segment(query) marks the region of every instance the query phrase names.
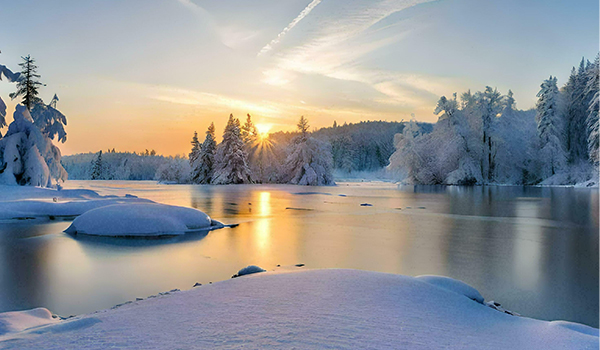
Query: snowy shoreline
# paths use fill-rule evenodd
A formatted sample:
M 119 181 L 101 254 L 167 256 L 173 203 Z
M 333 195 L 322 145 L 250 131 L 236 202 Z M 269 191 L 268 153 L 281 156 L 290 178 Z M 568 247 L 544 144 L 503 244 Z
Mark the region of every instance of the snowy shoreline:
M 447 278 L 427 276 L 419 278 L 358 270 L 327 269 L 266 272 L 196 287 L 186 291 L 175 290 L 145 299 L 140 298 L 117 307 L 59 321 L 49 318 L 49 314 L 38 309 L 29 312 L 38 317 L 16 313 L 0 315 L 0 330 L 0 347 L 7 349 L 43 348 L 48 349 L 101 349 L 113 347 L 125 347 L 133 349 L 162 348 L 323 348 L 379 348 L 427 349 L 436 348 L 485 349 L 595 349 L 598 343 L 598 329 L 575 323 L 560 321 L 551 322 L 509 315 L 482 304 L 478 292 L 464 283 Z

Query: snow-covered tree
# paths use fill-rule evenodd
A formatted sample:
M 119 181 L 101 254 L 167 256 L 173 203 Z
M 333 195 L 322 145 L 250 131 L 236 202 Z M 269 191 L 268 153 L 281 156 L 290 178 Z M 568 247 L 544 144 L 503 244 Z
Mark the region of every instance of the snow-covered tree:
M 40 76 L 37 72 L 37 67 L 35 64 L 35 60 L 29 55 L 20 58 L 24 61 L 18 65 L 21 66 L 21 72 L 19 80 L 17 82 L 17 91 L 8 95 L 13 99 L 20 97 L 22 98 L 21 103 L 31 111 L 36 104 L 41 103 L 39 96 L 39 86 L 43 85 L 39 80 Z
M 240 131 L 242 140 L 247 147 L 251 147 L 254 143 L 258 136 L 258 132 L 256 127 L 253 123 L 250 114 L 247 114 L 247 118 L 246 121 L 243 126 L 242 126 Z
M 61 156 L 60 150 L 52 144 L 51 140 L 46 136 L 35 126 L 32 118 L 27 108 L 21 105 L 17 105 L 13 117 L 13 121 L 9 126 L 7 134 L 0 141 L 0 183 L 12 185 L 52 186 L 52 180 L 63 181 L 67 179 L 67 174 L 60 162 Z
M 475 96 L 481 110 L 482 126 L 483 155 L 481 164 L 482 174 L 486 182 L 494 182 L 495 164 L 494 128 L 496 122 L 497 116 L 501 111 L 503 107 L 502 100 L 502 95 L 497 90 L 487 86 L 483 92 L 479 92 Z
M 537 113 L 536 118 L 538 122 L 537 132 L 538 134 L 538 146 L 540 158 L 539 157 L 541 176 L 544 178 L 556 174 L 557 171 L 563 168 L 566 162 L 566 155 L 561 143 L 561 133 L 562 129 L 558 107 L 559 92 L 557 86 L 557 81 L 556 77 L 550 77 L 541 84 L 541 90 L 537 93 L 538 100 L 536 106 Z
M 189 154 L 188 159 L 189 157 L 190 166 L 194 167 L 193 166 L 194 161 L 195 162 L 199 155 L 201 147 L 201 145 L 199 141 L 198 136 L 196 131 L 194 131 L 194 135 L 191 142 L 192 146 L 191 152 Z
M 100 150 L 97 154 L 96 158 L 93 162 L 92 170 L 90 175 L 90 179 L 93 180 L 100 180 L 105 179 L 105 172 L 104 165 L 102 159 L 102 150 Z
M 214 122 L 211 124 L 206 132 L 206 136 L 204 142 L 201 144 L 198 156 L 191 165 L 191 182 L 199 184 L 208 184 L 212 182 L 215 165 L 215 156 L 217 145 L 216 143 Z
M 16 82 L 20 79 L 21 73 L 14 73 L 4 65 L 0 65 L 0 80 L 1 82 L 4 75 L 8 82 Z M 0 96 L 0 130 L 7 125 L 5 118 L 6 114 L 6 106 L 4 102 Z M 0 132 L 0 139 L 2 136 Z
M 53 140 L 56 135 L 58 141 L 64 143 L 67 137 L 67 134 L 64 128 L 67 124 L 66 117 L 61 112 L 56 109 L 56 105 L 59 100 L 56 93 L 50 103 L 46 106 L 40 98 L 31 110 L 31 115 L 34 121 L 34 124 L 39 128 L 41 132 L 52 140 Z
M 170 161 L 162 163 L 156 172 L 155 179 L 162 182 L 177 183 L 188 183 L 190 179 L 191 168 L 190 167 L 189 160 L 184 157 L 178 155 L 174 157 L 169 157 Z
M 599 114 L 600 103 L 599 90 L 599 73 L 600 75 L 599 66 L 599 61 L 600 55 L 597 55 L 594 62 L 588 71 L 586 90 L 586 95 L 589 96 L 589 106 L 587 111 L 588 113 L 586 120 L 587 138 L 587 147 L 590 161 L 597 167 L 599 163 Z
M 581 136 L 586 133 L 586 126 L 587 110 L 589 106 L 589 101 L 586 97 L 586 67 L 585 60 L 583 57 L 578 68 L 573 67 L 571 74 L 568 81 L 563 90 L 566 102 L 566 114 L 565 118 L 566 149 L 570 162 L 577 162 L 581 160 L 588 159 L 587 150 L 587 139 Z
M 249 167 L 247 154 L 245 150 L 244 143 L 241 137 L 240 126 L 239 120 L 230 115 L 229 119 L 223 134 L 223 140 L 218 146 L 215 158 L 216 164 L 212 183 L 217 184 L 234 184 L 251 183 L 251 172 Z
M 332 185 L 334 184 L 332 172 L 332 158 L 329 144 L 309 136 L 308 131 L 309 127 L 308 120 L 302 116 L 297 126 L 300 134 L 292 140 L 284 167 L 284 182 L 300 185 L 309 185 L 313 186 Z

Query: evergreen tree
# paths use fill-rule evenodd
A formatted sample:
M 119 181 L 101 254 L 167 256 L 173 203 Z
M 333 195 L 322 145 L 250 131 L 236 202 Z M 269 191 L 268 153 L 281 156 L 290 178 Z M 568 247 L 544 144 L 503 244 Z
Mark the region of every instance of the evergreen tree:
M 258 132 L 255 126 L 252 121 L 251 116 L 250 114 L 247 114 L 247 118 L 245 123 L 241 128 L 241 137 L 245 145 L 249 147 L 252 145 L 258 136 Z
M 67 125 L 66 117 L 59 111 L 55 108 L 59 100 L 56 93 L 49 104 L 46 106 L 40 98 L 31 111 L 31 115 L 34 121 L 34 124 L 39 128 L 41 132 L 52 140 L 57 136 L 59 142 L 64 143 L 68 137 L 64 127 Z
M 93 162 L 92 172 L 90 176 L 91 180 L 97 180 L 104 179 L 104 168 L 102 158 L 102 151 L 101 149 L 98 153 L 97 157 Z
M 494 127 L 497 115 L 501 112 L 503 107 L 502 102 L 502 96 L 497 90 L 487 86 L 484 92 L 478 93 L 476 94 L 476 98 L 481 110 L 482 122 L 482 132 L 483 154 L 481 166 L 482 174 L 487 182 L 494 182 L 495 163 L 494 159 L 495 155 L 493 140 Z
M 590 161 L 598 167 L 599 161 L 599 106 L 600 108 L 599 101 L 599 61 L 600 55 L 598 55 L 588 71 L 588 76 L 586 89 L 586 93 L 589 97 L 590 103 L 589 101 L 588 114 L 586 119 L 587 137 L 587 147 Z
M 191 165 L 193 169 L 193 164 L 196 160 L 198 158 L 201 146 L 200 142 L 199 144 L 198 136 L 196 131 L 194 131 L 194 135 L 191 142 L 192 146 L 191 152 L 190 152 L 188 157 L 189 159 L 190 167 Z
M 586 127 L 587 109 L 590 102 L 585 100 L 586 79 L 585 60 L 583 57 L 577 69 L 573 68 L 569 79 L 564 89 L 566 97 L 566 118 L 565 122 L 566 144 L 566 149 L 570 162 L 576 162 L 582 159 L 587 159 L 587 142 L 586 138 L 581 136 L 586 134 Z
M 8 95 L 13 99 L 19 97 L 23 97 L 21 102 L 30 112 L 36 104 L 41 103 L 41 100 L 38 96 L 38 88 L 43 85 L 39 80 L 40 76 L 37 72 L 37 67 L 35 64 L 35 60 L 28 56 L 22 58 L 23 62 L 18 65 L 22 68 L 19 80 L 17 82 L 17 91 Z
M 241 135 L 239 119 L 234 118 L 231 113 L 223 134 L 223 142 L 218 146 L 216 156 L 216 163 L 214 175 L 211 183 L 218 184 L 238 184 L 251 182 L 251 172 L 248 163 L 248 158 Z
M 557 86 L 557 81 L 556 77 L 550 77 L 541 84 L 541 90 L 537 93 L 538 100 L 536 105 L 538 126 L 537 130 L 538 136 L 541 166 L 541 174 L 543 178 L 556 174 L 557 170 L 563 167 L 566 160 L 566 156 L 562 146 L 562 143 L 560 138 L 561 130 L 558 107 L 558 98 L 559 94 Z
M 215 130 L 214 123 L 211 124 L 206 132 L 206 136 L 204 142 L 202 143 L 197 157 L 193 163 L 191 163 L 192 169 L 192 174 L 191 179 L 193 183 L 202 184 L 207 184 L 211 183 L 213 177 L 215 164 L 215 156 L 217 145 L 215 139 Z
M 308 120 L 302 116 L 297 126 L 300 133 L 291 143 L 285 166 L 284 181 L 292 184 L 317 186 L 334 184 L 332 172 L 332 158 L 330 145 L 322 141 L 316 139 L 308 136 Z

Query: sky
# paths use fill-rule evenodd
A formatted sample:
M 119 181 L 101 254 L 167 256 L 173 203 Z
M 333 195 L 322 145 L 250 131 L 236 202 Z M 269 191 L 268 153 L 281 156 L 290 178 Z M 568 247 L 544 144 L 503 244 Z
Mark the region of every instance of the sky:
M 148 148 L 167 155 L 189 153 L 192 133 L 197 130 L 201 139 L 209 124 L 214 121 L 219 137 L 230 113 L 241 119 L 250 113 L 254 121 L 275 131 L 292 131 L 301 114 L 307 117 L 312 128 L 369 120 L 408 121 L 413 113 L 419 121 L 435 122 L 434 107 L 440 96 L 492 86 L 505 93 L 512 88 L 519 109 L 533 108 L 540 83 L 551 75 L 558 76 L 560 86 L 567 80 L 571 68 L 584 57 L 593 60 L 599 50 L 598 0 L 442 0 L 438 1 L 396 0 L 149 0 L 141 1 L 91 0 L 21 1 L 0 2 L 0 63 L 17 71 L 20 57 L 29 54 L 36 60 L 45 86 L 40 89 L 41 97 L 48 102 L 55 93 L 60 97 L 58 108 L 68 117 L 67 142 L 59 146 L 64 154 L 103 150 L 140 151 Z M 15 103 L 8 96 L 16 87 L 3 79 L 0 83 L 0 95 L 7 104 L 11 116 Z

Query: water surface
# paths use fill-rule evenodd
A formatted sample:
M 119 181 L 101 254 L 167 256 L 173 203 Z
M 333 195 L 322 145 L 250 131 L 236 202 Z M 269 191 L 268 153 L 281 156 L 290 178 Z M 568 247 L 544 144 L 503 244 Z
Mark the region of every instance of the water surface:
M 343 183 L 333 187 L 304 187 L 281 185 L 208 186 L 158 185 L 153 182 L 69 181 L 66 188 L 90 188 L 102 194 L 133 194 L 163 203 L 195 207 L 226 223 L 240 223 L 238 227 L 170 239 L 148 240 L 71 237 L 63 233 L 69 222 L 36 222 L 0 223 L 0 312 L 43 306 L 63 316 L 107 308 L 119 303 L 173 289 L 190 289 L 193 284 L 224 280 L 246 265 L 255 264 L 269 270 L 300 263 L 309 268 L 351 268 L 409 275 L 436 274 L 460 279 L 478 289 L 487 300 L 496 300 L 506 308 L 531 317 L 549 320 L 564 319 L 598 327 L 598 210 L 598 190 L 565 188 L 495 187 L 402 187 L 380 183 Z

